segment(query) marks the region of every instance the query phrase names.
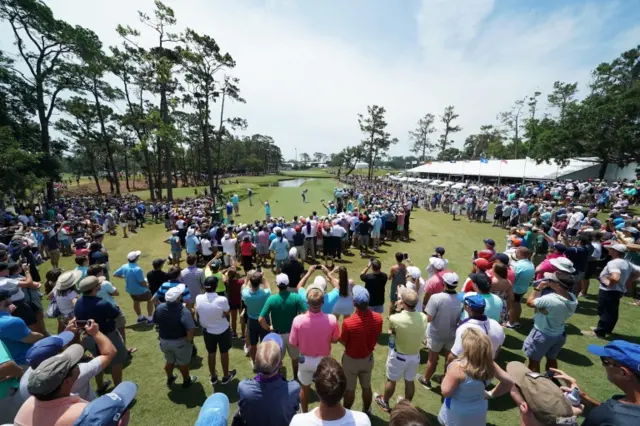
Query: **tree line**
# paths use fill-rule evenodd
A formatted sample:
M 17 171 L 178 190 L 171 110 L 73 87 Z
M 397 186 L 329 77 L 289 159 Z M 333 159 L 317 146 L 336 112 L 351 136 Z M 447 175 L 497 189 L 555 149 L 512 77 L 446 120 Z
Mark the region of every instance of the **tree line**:
M 115 29 L 121 39 L 120 45 L 105 47 L 93 30 L 58 19 L 44 2 L 37 0 L 0 0 L 0 19 L 9 25 L 14 37 L 15 52 L 0 51 L 0 138 L 3 169 L 0 178 L 0 197 L 11 193 L 20 197 L 44 182 L 48 202 L 54 199 L 54 183 L 59 179 L 64 165 L 76 175 L 87 174 L 94 178 L 97 190 L 101 192 L 99 180 L 106 176 L 112 192 L 119 195 L 122 191 L 119 175 L 124 174 L 126 188 L 130 191 L 129 177 L 139 171 L 144 175 L 152 199 L 173 198 L 173 189 L 181 179 L 183 185 L 206 184 L 212 193 L 222 172 L 262 173 L 278 169 L 283 156 L 271 137 L 258 134 L 241 138 L 232 132 L 247 129 L 246 119 L 224 115 L 225 102 L 246 102 L 240 95 L 239 80 L 231 74 L 236 64 L 232 56 L 222 50 L 213 37 L 188 28 L 180 33 L 175 32 L 177 21 L 173 10 L 158 0 L 152 14 L 138 12 L 140 28 L 120 25 Z M 151 46 L 143 46 L 140 40 L 143 32 L 151 33 L 156 42 Z M 219 104 L 219 120 L 212 120 L 214 104 Z M 62 138 L 51 136 L 54 128 Z
M 571 157 L 592 158 L 600 165 L 600 176 L 603 177 L 609 163 L 622 167 L 634 162 L 640 163 L 640 45 L 623 53 L 612 61 L 601 63 L 592 72 L 585 96 L 579 99 L 578 84 L 556 81 L 546 97 L 548 108 L 544 109 L 540 102 L 542 93 L 538 91 L 515 101 L 509 109 L 498 114 L 495 122 L 482 125 L 478 132 L 467 136 L 461 149 L 453 147 L 455 135 L 463 129 L 457 123 L 459 116 L 454 106 L 447 106 L 440 116 L 428 113 L 419 119 L 415 129 L 409 131 L 410 151 L 415 157 L 387 157 L 388 149 L 398 141 L 386 132 L 385 108 L 377 105 L 368 106 L 366 114 L 358 116 L 359 127 L 365 137 L 359 144 L 347 147 L 331 157 L 331 165 L 338 168 L 338 173 L 351 174 L 359 161 L 368 164 L 368 178 L 373 177 L 373 168 L 382 163 L 396 167 L 417 158 L 419 162 L 440 161 L 477 160 L 481 158 L 505 159 L 532 158 L 539 162 L 554 162 L 563 166 Z

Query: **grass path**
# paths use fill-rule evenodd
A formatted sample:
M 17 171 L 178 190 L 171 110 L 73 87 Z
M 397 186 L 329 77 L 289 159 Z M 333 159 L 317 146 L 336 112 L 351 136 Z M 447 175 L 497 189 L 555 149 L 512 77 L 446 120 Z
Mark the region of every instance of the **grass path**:
M 133 410 L 131 424 L 137 426 L 156 424 L 161 421 L 163 425 L 193 425 L 205 398 L 215 391 L 227 393 L 232 404 L 231 413 L 236 410 L 238 381 L 253 376 L 249 360 L 241 350 L 242 343 L 236 340 L 230 354 L 230 366 L 238 370 L 238 377 L 227 386 L 218 384 L 214 388 L 209 384 L 206 360 L 199 357 L 191 365 L 200 382 L 185 391 L 179 385 L 170 390 L 166 388 L 163 368 L 164 358 L 158 346 L 157 332 L 151 327 L 132 325 L 135 320 L 131 301 L 124 291 L 124 281 L 114 280 L 122 295 L 117 298 L 129 321 L 127 332 L 128 346 L 135 346 L 139 349 L 124 372 L 124 378 L 138 383 L 137 403 Z M 408 252 L 416 265 L 423 269 L 436 246 L 445 246 L 452 270 L 464 277 L 470 270 L 471 255 L 474 249 L 482 249 L 482 238 L 493 238 L 498 242 L 498 249 L 504 249 L 505 233 L 486 224 L 469 223 L 464 220 L 454 222 L 446 214 L 417 211 L 412 216 L 411 226 L 414 242 L 386 244 L 378 255 L 386 272 L 391 267 L 395 251 Z M 559 356 L 560 368 L 577 378 L 582 389 L 594 397 L 603 400 L 618 392 L 607 380 L 598 358 L 587 354 L 586 345 L 601 341 L 579 335 L 579 331 L 597 323 L 595 295 L 581 300 L 576 315 L 569 321 L 567 343 Z M 300 188 L 258 187 L 254 193 L 254 205 L 250 207 L 247 199 L 241 202 L 241 216 L 237 218 L 237 222 L 251 222 L 264 216 L 263 208 L 258 204 L 258 198 L 271 201 L 272 215 L 290 218 L 297 214 L 309 215 L 313 209 L 321 212 L 320 198 L 329 199 L 336 184 L 334 180 L 320 179 L 307 182 L 309 204 L 301 204 Z M 140 265 L 148 272 L 154 258 L 167 256 L 169 247 L 161 242 L 167 237 L 163 225 L 149 225 L 127 239 L 107 237 L 105 244 L 109 252 L 112 271 L 125 262 L 126 253 L 135 249 L 143 250 Z M 522 343 L 531 326 L 532 310 L 524 306 L 521 330 L 506 330 L 507 337 L 499 359 L 501 366 L 512 360 L 523 361 Z M 489 424 L 504 426 L 519 424 L 518 412 L 508 395 L 490 402 Z M 617 337 L 639 342 L 636 321 L 640 321 L 640 310 L 629 305 L 626 297 L 621 303 L 620 320 L 616 329 Z M 433 425 L 437 424 L 436 417 L 442 401 L 437 390 L 426 390 L 418 384 L 414 403 L 430 413 Z M 373 391 L 381 393 L 385 379 L 386 342 L 388 337 L 386 333 L 381 336 L 375 352 L 375 368 L 373 376 Z M 346 264 L 351 278 L 358 282 L 358 277 L 367 260 L 357 257 L 346 257 Z M 388 416 L 374 406 L 374 426 L 388 423 Z M 340 361 L 344 348 L 339 344 L 333 346 L 332 355 Z M 206 353 L 202 337 L 195 337 L 200 356 Z M 70 268 L 74 267 L 72 258 L 63 258 L 62 267 Z M 423 351 L 420 372 L 424 372 L 427 353 Z M 404 384 L 398 383 L 396 396 L 404 394 Z M 360 396 L 358 392 L 354 409 L 361 409 Z M 41 273 L 47 272 L 49 263 L 41 265 Z M 55 323 L 48 321 L 49 330 L 55 330 Z M 597 284 L 593 281 L 591 293 L 595 294 Z M 285 363 L 290 374 L 290 360 L 286 358 Z M 269 281 L 274 282 L 272 273 L 268 273 Z

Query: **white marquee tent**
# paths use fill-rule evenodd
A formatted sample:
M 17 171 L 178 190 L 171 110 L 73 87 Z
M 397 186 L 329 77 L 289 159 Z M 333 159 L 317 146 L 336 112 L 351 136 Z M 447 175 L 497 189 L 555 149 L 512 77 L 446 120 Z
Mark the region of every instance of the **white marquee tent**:
M 478 161 L 434 162 L 421 165 L 417 167 L 407 170 L 407 173 L 416 174 L 428 174 L 432 177 L 439 175 L 442 179 L 449 176 L 482 177 L 523 178 L 530 180 L 552 180 L 566 178 L 586 178 L 595 172 L 596 178 L 599 164 L 590 159 L 571 159 L 566 167 L 561 167 L 555 164 L 542 163 L 538 164 L 532 159 L 520 159 L 516 160 L 489 160 L 485 163 Z M 581 175 L 590 175 L 584 177 Z

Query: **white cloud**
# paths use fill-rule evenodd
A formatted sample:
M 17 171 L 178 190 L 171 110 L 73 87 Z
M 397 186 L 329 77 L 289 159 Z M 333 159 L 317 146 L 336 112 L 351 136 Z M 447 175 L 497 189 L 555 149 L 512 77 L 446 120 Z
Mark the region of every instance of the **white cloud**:
M 585 4 L 552 11 L 534 11 L 516 14 L 497 10 L 500 3 L 493 0 L 423 0 L 414 20 L 404 25 L 416 26 L 419 39 L 407 41 L 421 47 L 422 57 L 380 57 L 358 49 L 355 43 L 304 26 L 296 16 L 304 11 L 304 3 L 291 0 L 268 0 L 261 5 L 238 0 L 167 0 L 174 9 L 181 29 L 187 26 L 214 36 L 221 47 L 233 55 L 238 65 L 233 74 L 240 78 L 246 105 L 230 105 L 228 114 L 245 117 L 249 122 L 248 132 L 272 135 L 286 157 L 291 157 L 296 146 L 299 152 L 334 152 L 361 139 L 356 114 L 366 111 L 366 105 L 377 103 L 388 110 L 389 131 L 401 140 L 392 153 L 408 153 L 407 133 L 426 112 L 440 114 L 446 105 L 455 105 L 463 131 L 453 139 L 460 146 L 466 136 L 478 130 L 480 125 L 494 122 L 498 112 L 509 108 L 513 101 L 537 90 L 546 91 L 555 80 L 587 82 L 591 67 L 618 54 L 618 47 L 603 42 L 603 29 L 610 21 L 618 3 Z M 137 9 L 152 13 L 153 1 L 113 0 L 106 2 L 79 0 L 48 0 L 57 17 L 94 29 L 106 46 L 120 43 L 114 29 L 119 22 L 143 29 L 147 41 L 151 44 L 150 32 L 137 22 Z M 594 64 L 584 64 L 580 56 L 593 46 L 598 46 Z M 0 39 L 8 35 L 4 27 Z

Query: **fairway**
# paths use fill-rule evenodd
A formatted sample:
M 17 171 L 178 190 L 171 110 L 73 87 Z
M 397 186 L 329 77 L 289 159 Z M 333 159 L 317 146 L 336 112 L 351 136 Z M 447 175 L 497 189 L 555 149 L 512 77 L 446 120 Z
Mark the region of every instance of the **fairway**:
M 136 404 L 131 417 L 131 425 L 193 425 L 205 399 L 215 391 L 227 394 L 232 404 L 231 413 L 236 410 L 238 381 L 254 376 L 249 360 L 242 351 L 242 341 L 234 340 L 234 347 L 230 353 L 230 368 L 238 370 L 238 375 L 231 384 L 211 386 L 209 382 L 205 348 L 201 334 L 195 338 L 199 354 L 192 362 L 193 374 L 198 376 L 199 382 L 185 391 L 178 385 L 169 390 L 165 385 L 164 358 L 158 346 L 158 335 L 152 326 L 136 326 L 130 298 L 125 292 L 123 280 L 113 279 L 113 283 L 122 293 L 117 300 L 127 317 L 127 346 L 139 348 L 124 371 L 124 379 L 135 381 L 139 385 Z M 471 255 L 474 249 L 483 249 L 482 238 L 496 239 L 498 250 L 504 250 L 505 232 L 486 224 L 470 223 L 465 219 L 453 222 L 450 215 L 415 210 L 411 218 L 412 242 L 399 242 L 384 246 L 378 255 L 386 273 L 392 265 L 395 252 L 408 252 L 416 266 L 423 270 L 436 245 L 445 247 L 450 269 L 456 271 L 462 278 L 470 272 Z M 592 295 L 580 301 L 576 315 L 570 319 L 567 328 L 568 340 L 559 357 L 560 368 L 577 378 L 582 389 L 599 401 L 621 392 L 607 381 L 599 359 L 587 353 L 586 346 L 591 343 L 602 343 L 598 339 L 581 336 L 578 332 L 596 324 L 596 285 L 594 280 L 590 290 Z M 240 215 L 235 223 L 246 223 L 264 219 L 264 209 L 259 200 L 271 202 L 273 217 L 283 216 L 289 220 L 295 215 L 309 215 L 313 211 L 324 214 L 320 199 L 330 200 L 337 182 L 332 179 L 317 179 L 306 182 L 300 188 L 254 187 L 253 206 L 246 199 L 241 202 Z M 139 263 L 147 273 L 151 267 L 151 260 L 168 255 L 168 246 L 161 241 L 169 237 L 162 224 L 150 225 L 127 238 L 106 236 L 105 245 L 109 252 L 112 272 L 125 261 L 126 255 L 130 250 L 142 250 L 142 255 Z M 522 343 L 531 327 L 532 310 L 524 306 L 521 330 L 506 330 L 506 339 L 499 358 L 500 365 L 513 360 L 524 361 Z M 488 424 L 507 426 L 519 424 L 518 412 L 509 396 L 505 396 L 490 402 Z M 640 310 L 629 305 L 626 297 L 621 303 L 620 319 L 614 337 L 636 342 L 638 334 L 635 322 L 640 320 Z M 428 390 L 417 384 L 414 403 L 429 413 L 433 425 L 437 425 L 436 417 L 441 405 L 440 389 Z M 372 381 L 374 392 L 382 393 L 385 380 L 387 329 L 386 323 L 375 352 L 375 368 Z M 348 268 L 350 277 L 359 284 L 359 274 L 368 261 L 357 256 L 346 256 L 344 265 Z M 373 425 L 387 424 L 389 417 L 373 404 Z M 341 360 L 343 346 L 335 344 L 332 353 L 336 359 Z M 63 267 L 69 269 L 75 266 L 70 256 L 61 261 Z M 423 373 L 427 353 L 423 351 L 419 373 Z M 404 393 L 404 385 L 399 382 L 394 398 Z M 308 189 L 306 205 L 302 203 L 301 193 L 303 188 Z M 276 290 L 273 274 L 267 273 L 272 289 Z M 358 391 L 354 409 L 361 409 L 360 396 Z M 47 262 L 39 268 L 42 274 L 51 267 Z M 53 320 L 46 323 L 50 331 L 57 329 Z M 287 356 L 284 363 L 291 375 L 290 360 Z M 312 407 L 317 405 L 317 399 L 312 392 Z M 246 189 L 246 181 L 236 187 Z M 438 373 L 442 372 L 442 362 L 438 367 Z

